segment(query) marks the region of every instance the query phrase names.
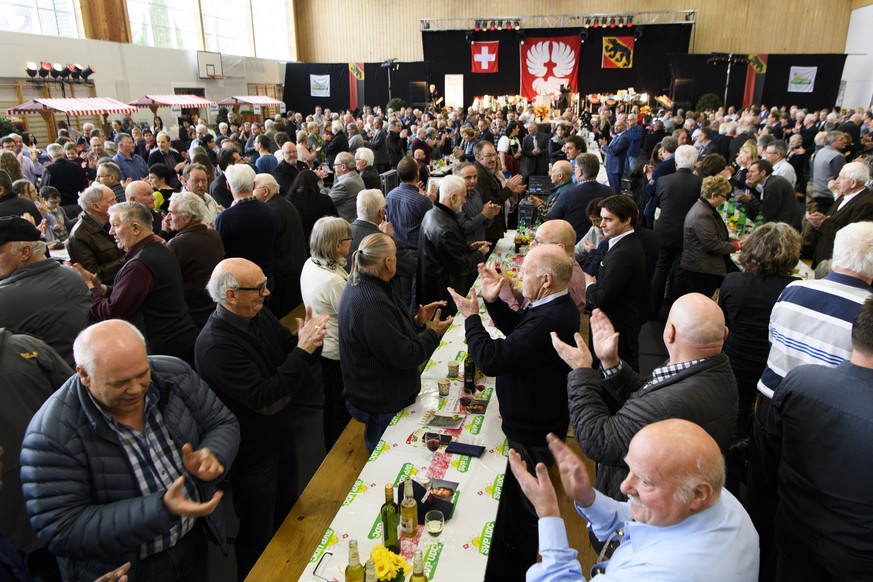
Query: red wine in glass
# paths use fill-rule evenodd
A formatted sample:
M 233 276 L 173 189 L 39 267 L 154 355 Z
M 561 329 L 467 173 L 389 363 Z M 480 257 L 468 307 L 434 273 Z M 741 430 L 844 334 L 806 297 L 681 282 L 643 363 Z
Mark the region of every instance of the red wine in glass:
M 439 448 L 440 444 L 440 440 L 437 436 L 433 438 L 428 438 L 426 441 L 426 445 L 429 451 L 436 452 Z
M 460 396 L 459 400 L 460 404 L 464 406 L 465 408 L 471 404 L 473 400 L 473 396 L 468 393 L 464 393 Z

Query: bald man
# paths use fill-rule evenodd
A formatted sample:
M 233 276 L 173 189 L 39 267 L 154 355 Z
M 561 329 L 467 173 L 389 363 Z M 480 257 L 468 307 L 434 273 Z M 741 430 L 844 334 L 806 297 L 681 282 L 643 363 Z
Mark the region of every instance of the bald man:
M 147 355 L 144 338 L 134 326 L 123 320 L 107 320 L 81 331 L 73 346 L 77 374 L 68 379 L 34 416 L 24 438 L 21 455 L 21 477 L 23 493 L 35 532 L 58 559 L 64 580 L 93 580 L 127 562 L 134 563 L 130 578 L 143 581 L 206 580 L 208 538 L 224 545 L 223 511 L 215 511 L 222 497 L 215 485 L 228 474 L 239 444 L 240 430 L 237 420 L 193 369 L 179 359 Z
M 125 189 L 125 193 L 126 201 L 140 203 L 146 206 L 149 210 L 152 216 L 153 222 L 153 233 L 157 236 L 164 240 L 168 239 L 171 235 L 162 229 L 163 215 L 160 211 L 155 210 L 155 203 L 154 190 L 150 184 L 142 180 L 130 182 Z
M 546 446 L 545 437 L 550 432 L 566 435 L 569 421 L 567 403 L 566 378 L 568 368 L 551 348 L 550 331 L 567 341 L 579 330 L 580 315 L 566 288 L 573 273 L 573 261 L 562 248 L 552 243 L 532 247 L 522 263 L 522 296 L 530 302 L 527 309 L 515 311 L 498 296 L 507 279 L 497 274 L 495 264 L 480 266 L 481 292 L 490 317 L 506 339 L 493 339 L 480 318 L 478 298 L 463 298 L 454 289 L 449 291 L 464 318 L 468 349 L 476 364 L 486 375 L 495 376 L 503 429 L 511 446 L 521 453 L 532 469 L 538 461 L 551 465 L 553 461 Z M 511 473 L 507 471 L 498 510 L 498 529 L 494 534 L 486 579 L 511 579 L 536 562 L 536 516 L 532 506 L 525 499 Z
M 545 222 L 550 212 L 562 193 L 572 188 L 573 169 L 569 161 L 564 160 L 553 163 L 549 172 L 551 181 L 554 186 L 546 200 L 543 200 L 538 197 L 530 194 L 528 198 L 535 206 L 540 219 Z
M 589 530 L 602 542 L 613 539 L 621 542 L 608 561 L 595 565 L 592 573 L 613 581 L 660 580 L 705 580 L 711 582 L 752 582 L 758 579 L 758 536 L 750 519 L 737 499 L 724 489 L 725 465 L 718 445 L 702 428 L 686 420 L 670 419 L 651 424 L 639 431 L 630 442 L 625 460 L 631 471 L 620 487 L 628 498 L 627 502 L 614 501 L 592 487 L 583 461 L 555 435 L 549 435 L 549 447 L 558 465 L 564 490 L 574 500 L 577 510 L 587 521 Z M 545 465 L 536 466 L 536 477 L 531 475 L 518 453 L 511 449 L 509 456 L 510 465 L 524 492 L 536 509 L 539 519 L 541 562 L 527 571 L 527 580 L 584 580 L 576 551 L 569 548 L 564 523 L 560 516 L 557 498 Z
M 624 497 L 619 485 L 628 476 L 628 467 L 623 460 L 632 436 L 646 425 L 669 418 L 683 418 L 699 424 L 713 437 L 724 453 L 729 447 L 737 412 L 737 390 L 736 381 L 722 347 L 728 333 L 721 310 L 710 298 L 694 293 L 682 297 L 673 304 L 662 337 L 670 360 L 654 370 L 650 380 L 636 373 L 618 357 L 618 335 L 608 317 L 597 308 L 592 314 L 591 325 L 594 350 L 601 362 L 600 370 L 592 369 L 592 356 L 578 333 L 574 348 L 553 335 L 553 344 L 560 357 L 574 369 L 568 377 L 569 409 L 575 435 L 586 455 L 598 464 L 596 487 L 603 493 L 619 500 Z

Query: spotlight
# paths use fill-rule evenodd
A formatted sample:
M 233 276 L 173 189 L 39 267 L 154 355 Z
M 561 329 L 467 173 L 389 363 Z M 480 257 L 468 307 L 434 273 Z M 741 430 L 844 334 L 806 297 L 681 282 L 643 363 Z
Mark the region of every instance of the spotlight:
M 583 28 L 580 32 L 579 34 L 581 42 L 583 43 L 587 40 L 589 35 L 589 31 L 587 29 Z
M 634 31 L 634 38 L 635 42 L 639 42 L 643 36 L 643 28 L 639 27 Z
M 34 78 L 37 74 L 39 69 L 36 62 L 26 62 L 26 72 L 29 77 Z
M 497 21 L 497 26 L 496 28 L 498 31 L 503 29 L 504 24 L 503 21 Z
M 465 35 L 465 40 L 468 44 L 472 44 L 474 40 L 474 36 L 472 32 L 466 32 Z
M 39 76 L 43 78 L 47 77 L 52 68 L 51 63 L 47 62 L 40 62 Z
M 611 28 L 615 28 L 616 24 L 615 22 L 615 18 L 610 18 L 609 23 L 609 27 Z
M 53 79 L 54 78 L 58 78 L 61 74 L 64 68 L 58 63 L 54 63 L 52 66 L 50 73 Z
M 599 18 L 594 18 L 593 21 L 592 27 L 596 29 L 597 28 L 601 25 L 600 24 Z
M 73 80 L 77 80 L 80 78 L 80 74 L 81 68 L 76 65 L 72 64 L 68 64 L 66 68 L 67 72 L 65 76 L 67 75 L 72 76 Z
M 518 29 L 517 34 L 517 38 L 520 45 L 524 45 L 525 44 L 526 36 L 524 32 Z
M 481 21 L 477 20 L 475 22 L 474 30 L 475 32 L 479 32 L 480 31 L 482 26 Z
M 591 25 L 591 19 L 586 17 L 583 25 L 586 29 L 590 27 Z
M 86 68 L 81 71 L 81 78 L 87 81 L 90 76 L 95 72 L 93 68 L 89 65 Z
M 631 28 L 633 25 L 633 18 L 632 16 L 628 16 L 626 22 L 626 27 Z
M 71 72 L 70 66 L 66 64 L 61 70 L 59 74 L 62 79 L 66 79 L 70 76 Z
M 512 21 L 506 21 L 506 27 L 505 25 L 506 30 L 513 30 L 513 25 Z
M 496 26 L 495 21 L 491 21 L 490 24 L 490 30 L 492 31 L 496 30 Z
M 624 19 L 620 17 L 617 20 L 617 26 L 620 28 L 624 27 Z

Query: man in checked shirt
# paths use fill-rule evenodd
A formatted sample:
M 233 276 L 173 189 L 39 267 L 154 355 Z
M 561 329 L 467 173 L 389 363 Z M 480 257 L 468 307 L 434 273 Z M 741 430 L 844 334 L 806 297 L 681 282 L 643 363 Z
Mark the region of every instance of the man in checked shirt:
M 144 340 L 137 328 L 122 320 L 108 320 L 84 329 L 73 344 L 77 372 L 40 408 L 28 427 L 21 451 L 21 479 L 27 509 L 38 538 L 58 557 L 64 580 L 92 580 L 130 561 L 132 581 L 206 580 L 207 538 L 224 545 L 224 525 L 221 510 L 216 510 L 223 494 L 216 491 L 216 483 L 227 473 L 238 449 L 240 433 L 237 420 L 193 370 L 181 360 L 166 356 L 147 356 Z

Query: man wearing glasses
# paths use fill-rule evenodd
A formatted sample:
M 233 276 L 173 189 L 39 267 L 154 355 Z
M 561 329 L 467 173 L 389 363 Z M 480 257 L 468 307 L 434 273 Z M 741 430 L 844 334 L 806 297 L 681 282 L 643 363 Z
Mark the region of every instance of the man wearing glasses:
M 336 178 L 329 194 L 339 215 L 350 223 L 356 219 L 356 201 L 358 193 L 365 188 L 363 180 L 357 171 L 355 157 L 348 152 L 337 153 L 333 166 Z
M 478 173 L 477 184 L 484 203 L 492 203 L 501 205 L 500 213 L 493 217 L 491 225 L 486 228 L 486 241 L 491 243 L 491 249 L 503 235 L 507 227 L 503 207 L 507 200 L 524 192 L 524 187 L 522 175 L 517 175 L 505 180 L 501 172 L 496 172 L 497 164 L 497 153 L 493 144 L 481 140 L 474 148 L 475 164 Z
M 263 305 L 270 293 L 264 273 L 254 262 L 240 258 L 230 258 L 219 262 L 206 287 L 217 307 L 198 337 L 195 345 L 197 371 L 239 420 L 242 438 L 231 479 L 234 509 L 241 523 L 234 543 L 239 581 L 245 578 L 296 501 L 298 468 L 294 438 L 292 396 L 310 381 L 310 367 L 319 361 L 314 352 L 323 342 L 328 314 L 313 318 L 309 310 L 305 321 L 298 319 L 299 331 L 296 337 Z

